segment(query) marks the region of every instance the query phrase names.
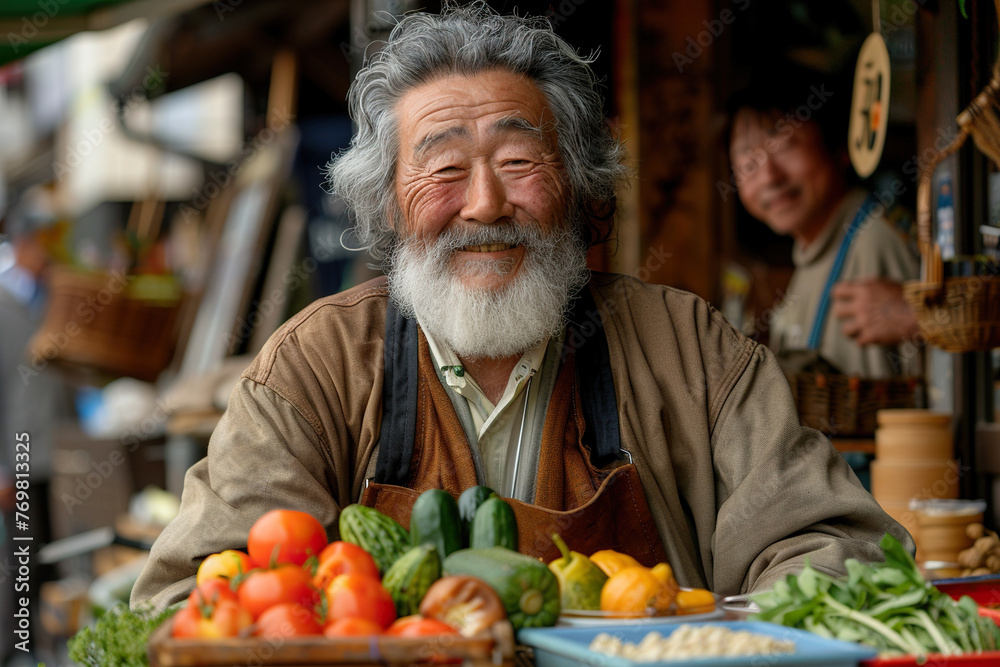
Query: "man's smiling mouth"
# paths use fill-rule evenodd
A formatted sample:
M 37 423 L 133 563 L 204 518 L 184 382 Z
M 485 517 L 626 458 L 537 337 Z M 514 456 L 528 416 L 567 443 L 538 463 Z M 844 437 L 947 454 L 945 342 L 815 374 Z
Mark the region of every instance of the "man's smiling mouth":
M 493 244 L 471 245 L 462 247 L 461 250 L 467 252 L 496 252 L 513 249 L 517 245 L 506 243 L 495 243 Z

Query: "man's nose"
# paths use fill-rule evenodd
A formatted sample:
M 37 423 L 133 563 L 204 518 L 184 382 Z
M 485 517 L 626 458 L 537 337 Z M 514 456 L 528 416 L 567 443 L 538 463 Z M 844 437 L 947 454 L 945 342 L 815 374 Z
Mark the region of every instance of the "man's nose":
M 761 178 L 769 183 L 778 183 L 784 180 L 786 175 L 785 172 L 776 156 L 772 153 L 767 151 L 761 151 L 762 155 L 759 162 L 758 171 Z
M 459 213 L 464 220 L 487 224 L 502 219 L 512 217 L 514 212 L 514 207 L 508 199 L 506 187 L 502 178 L 489 165 L 479 164 L 472 168 L 464 205 Z

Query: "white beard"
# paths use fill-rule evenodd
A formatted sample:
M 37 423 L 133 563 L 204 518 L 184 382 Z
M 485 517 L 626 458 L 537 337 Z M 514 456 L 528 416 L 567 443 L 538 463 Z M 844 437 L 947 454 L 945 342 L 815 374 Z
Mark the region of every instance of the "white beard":
M 412 239 L 403 239 L 391 255 L 388 275 L 390 294 L 402 314 L 415 318 L 423 329 L 447 345 L 461 358 L 502 358 L 519 354 L 537 345 L 546 337 L 558 335 L 565 325 L 568 303 L 590 278 L 586 263 L 587 248 L 579 238 L 567 230 L 556 230 L 544 235 L 535 226 L 527 227 L 513 223 L 497 223 L 441 233 L 432 245 Z M 524 257 L 515 279 L 500 289 L 467 288 L 452 270 L 450 263 L 454 251 L 460 247 L 491 243 L 507 243 L 526 246 Z M 507 275 L 513 267 L 513 260 L 484 260 L 467 262 L 463 273 Z

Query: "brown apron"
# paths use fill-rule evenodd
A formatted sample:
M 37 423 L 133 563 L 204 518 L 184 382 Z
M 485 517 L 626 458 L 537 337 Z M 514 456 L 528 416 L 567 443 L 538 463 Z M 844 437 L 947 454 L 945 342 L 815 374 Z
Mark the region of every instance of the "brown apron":
M 588 555 L 605 548 L 627 553 L 648 567 L 666 561 L 666 554 L 655 527 L 634 464 L 618 462 L 620 455 L 616 404 L 604 334 L 589 292 L 585 290 L 571 317 L 563 359 L 547 409 L 538 468 L 535 505 L 507 498 L 517 517 L 520 552 L 549 561 L 561 555 L 550 537 L 558 532 L 572 549 Z M 433 367 L 428 345 L 413 321 L 402 317 L 391 305 L 387 313 L 383 417 L 375 479 L 367 484 L 360 501 L 408 526 L 413 501 L 427 488 L 442 488 L 457 496 L 465 489 L 478 483 L 468 441 L 452 404 Z

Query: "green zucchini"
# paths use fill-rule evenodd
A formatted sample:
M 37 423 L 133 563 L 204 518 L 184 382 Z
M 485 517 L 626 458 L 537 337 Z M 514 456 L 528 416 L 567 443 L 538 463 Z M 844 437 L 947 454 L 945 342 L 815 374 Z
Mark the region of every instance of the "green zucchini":
M 420 604 L 428 589 L 441 575 L 441 560 L 433 544 L 422 544 L 410 548 L 391 566 L 382 579 L 383 586 L 390 594 L 396 606 L 397 614 L 401 617 L 418 613 Z
M 412 546 L 428 543 L 433 544 L 442 558 L 461 548 L 461 530 L 459 513 L 456 501 L 448 492 L 440 489 L 431 489 L 422 493 L 413 504 L 410 521 L 410 537 Z
M 494 491 L 486 486 L 479 485 L 468 488 L 461 493 L 458 500 L 458 506 L 462 529 L 463 545 L 468 546 L 471 533 L 471 525 L 476 511 L 480 505 L 492 495 L 496 495 Z
M 503 602 L 509 619 L 516 630 L 525 627 L 544 627 L 556 625 L 560 611 L 560 593 L 556 577 L 545 564 L 538 560 L 503 547 L 491 547 L 483 549 L 465 549 L 456 551 L 443 560 L 443 575 L 471 575 L 483 580 L 495 590 Z
M 360 546 L 373 557 L 380 572 L 384 574 L 389 568 L 410 546 L 410 537 L 407 530 L 396 521 L 375 509 L 358 504 L 352 504 L 342 509 L 338 524 L 341 539 Z
M 470 547 L 476 549 L 494 546 L 501 546 L 516 551 L 518 547 L 518 539 L 516 519 L 514 512 L 510 505 L 495 494 L 480 505 L 476 512 L 471 526 Z

